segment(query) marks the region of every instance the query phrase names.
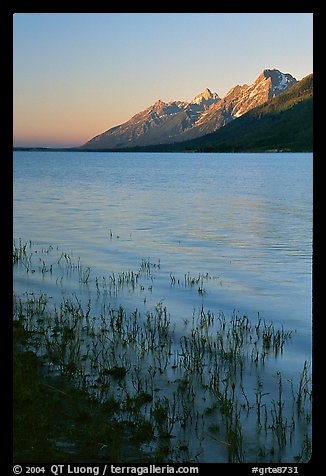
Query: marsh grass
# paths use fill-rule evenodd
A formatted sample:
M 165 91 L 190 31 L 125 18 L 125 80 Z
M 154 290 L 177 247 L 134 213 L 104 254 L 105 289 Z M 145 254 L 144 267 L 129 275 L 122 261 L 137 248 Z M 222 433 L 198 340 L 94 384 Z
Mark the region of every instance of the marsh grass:
M 296 441 L 302 441 L 301 459 L 308 453 L 307 435 L 310 427 L 311 382 L 309 366 L 306 361 L 297 382 L 290 381 L 291 393 L 288 388 L 284 398 L 285 383 L 280 372 L 276 374 L 277 391 L 272 394 L 264 390 L 264 373 L 266 366 L 283 353 L 285 346 L 292 338 L 293 331 L 279 328 L 259 316 L 252 320 L 235 312 L 229 318 L 219 311 L 216 315 L 202 305 L 184 320 L 183 334 L 176 333 L 171 317 L 163 301 L 159 301 L 150 310 L 127 310 L 118 300 L 113 308 L 107 300 L 110 296 L 116 298 L 125 288 L 130 292 L 142 291 L 141 285 L 155 280 L 154 271 L 161 271 L 161 262 L 153 263 L 147 258 L 142 259 L 138 270 L 109 274 L 107 279 L 92 278 L 90 269 L 63 252 L 56 261 L 52 259 L 52 272 L 76 280 L 90 292 L 94 287 L 95 304 L 91 297 L 85 302 L 75 294 L 70 297 L 63 296 L 59 303 L 43 293 L 26 293 L 21 296 L 14 296 L 14 328 L 19 336 L 21 350 L 33 353 L 35 359 L 42 362 L 42 373 L 62 376 L 100 412 L 105 411 L 107 415 L 105 422 L 107 433 L 101 430 L 94 437 L 104 455 L 110 450 L 117 456 L 130 444 L 136 459 L 163 461 L 199 461 L 204 453 L 207 439 L 214 441 L 219 458 L 229 462 L 242 462 L 252 459 L 277 458 Z M 202 287 L 211 278 L 204 274 L 194 278 L 187 273 L 183 284 L 190 288 Z M 14 245 L 14 266 L 26 260 L 28 245 L 20 242 Z M 90 410 L 81 406 L 78 419 L 93 428 L 93 421 Z M 255 455 L 246 453 L 255 439 L 259 439 Z M 51 255 L 53 248 L 43 252 L 44 268 L 50 269 L 44 257 Z M 250 375 L 256 376 L 257 386 L 252 390 Z M 33 255 L 28 257 L 28 269 L 34 268 Z M 171 285 L 182 284 L 170 276 Z M 68 426 L 62 433 L 68 442 Z M 139 450 L 141 445 L 146 445 L 147 452 Z M 98 302 L 101 297 L 103 304 L 99 311 Z M 115 429 L 115 440 L 109 433 Z M 132 430 L 127 436 L 126 425 Z M 255 422 L 256 430 L 252 429 L 251 422 Z M 275 444 L 280 451 L 276 457 Z
M 129 429 L 127 423 L 112 418 L 119 409 L 119 403 L 114 399 L 108 399 L 104 405 L 89 395 L 88 391 L 79 389 L 71 385 L 71 381 L 65 376 L 46 371 L 42 360 L 32 351 L 25 350 L 27 336 L 20 324 L 16 323 L 14 327 L 14 351 L 13 355 L 14 367 L 14 420 L 13 424 L 14 446 L 14 462 L 60 462 L 64 463 L 99 462 L 120 462 L 122 457 L 125 461 L 139 462 L 150 461 L 151 457 L 141 451 L 140 445 L 146 438 L 149 433 L 143 429 L 135 428 L 133 438 L 129 438 Z

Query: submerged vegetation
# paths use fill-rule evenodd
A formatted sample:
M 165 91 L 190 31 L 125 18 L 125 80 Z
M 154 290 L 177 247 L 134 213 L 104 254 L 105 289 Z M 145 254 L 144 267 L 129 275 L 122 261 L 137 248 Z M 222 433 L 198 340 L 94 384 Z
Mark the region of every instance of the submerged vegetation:
M 216 462 L 254 462 L 309 461 L 311 453 L 311 375 L 309 363 L 304 361 L 301 374 L 286 378 L 279 372 L 272 372 L 270 363 L 281 358 L 296 331 L 277 327 L 259 315 L 254 320 L 235 312 L 230 316 L 206 309 L 203 303 L 177 326 L 162 300 L 151 306 L 131 309 L 122 303 L 124 293 L 152 291 L 156 271 L 161 272 L 161 262 L 153 263 L 147 258 L 143 258 L 137 270 L 127 270 L 101 277 L 93 276 L 91 269 L 53 246 L 45 248 L 20 241 L 13 246 L 13 262 L 15 267 L 28 275 L 38 273 L 60 291 L 56 298 L 43 291 L 29 291 L 14 295 L 14 349 L 15 461 L 45 461 L 61 457 L 63 461 L 92 461 L 104 459 L 116 461 L 202 462 L 209 451 L 218 456 Z M 185 272 L 183 281 L 169 273 L 167 278 L 170 286 L 194 289 L 203 299 L 206 283 L 213 278 L 204 273 L 194 277 Z M 66 293 L 65 280 L 74 281 L 79 292 Z M 34 435 L 28 442 L 23 432 L 28 427 Z

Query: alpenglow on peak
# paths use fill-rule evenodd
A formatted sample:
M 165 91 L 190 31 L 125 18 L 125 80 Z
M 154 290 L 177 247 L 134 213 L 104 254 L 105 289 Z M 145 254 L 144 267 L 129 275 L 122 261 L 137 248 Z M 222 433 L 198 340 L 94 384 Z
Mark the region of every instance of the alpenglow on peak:
M 209 88 L 206 88 L 204 91 L 195 96 L 195 98 L 190 102 L 192 103 L 199 104 L 203 102 L 204 101 L 215 102 L 220 99 L 217 93 L 216 92 L 212 93 Z
M 252 84 L 236 85 L 222 98 L 208 88 L 196 95 L 191 102 L 177 101 L 165 102 L 160 99 L 143 111 L 136 114 L 124 123 L 113 127 L 94 137 L 81 147 L 85 149 L 120 149 L 134 147 L 174 143 L 200 137 L 213 132 L 245 114 L 253 108 L 262 104 L 289 88 L 298 81 L 288 73 L 283 73 L 276 69 L 264 69 Z
M 256 81 L 271 81 L 271 90 L 270 97 L 273 97 L 275 94 L 275 92 L 279 92 L 286 89 L 296 83 L 297 81 L 291 74 L 287 73 L 283 73 L 277 69 L 264 69 L 261 74 Z

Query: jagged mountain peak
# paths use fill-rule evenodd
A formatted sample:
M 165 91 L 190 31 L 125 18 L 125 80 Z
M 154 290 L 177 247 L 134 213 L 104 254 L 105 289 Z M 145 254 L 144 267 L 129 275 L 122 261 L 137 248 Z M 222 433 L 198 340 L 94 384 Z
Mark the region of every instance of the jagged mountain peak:
M 297 81 L 291 74 L 287 73 L 283 73 L 277 69 L 264 69 L 261 74 L 257 79 L 256 82 L 263 80 L 263 81 L 270 80 L 272 88 L 279 90 L 285 90 L 290 86 L 296 83 Z
M 83 148 L 108 148 L 117 149 L 125 147 L 160 144 L 179 141 L 197 137 L 215 131 L 229 122 L 243 115 L 251 109 L 260 105 L 282 92 L 297 82 L 295 78 L 288 73 L 283 73 L 279 70 L 265 68 L 253 83 L 235 86 L 221 99 L 216 92 L 212 92 L 209 88 L 205 88 L 202 92 L 196 95 L 191 102 L 177 101 L 164 102 L 161 98 L 143 111 L 138 113 L 123 124 L 114 127 L 88 141 Z
M 161 107 L 166 104 L 165 102 L 160 99 L 156 101 L 154 105 L 160 107 Z
M 213 94 L 209 88 L 206 88 L 204 91 L 195 96 L 193 100 L 192 99 L 191 104 L 200 104 L 204 101 L 215 102 L 220 99 L 217 93 L 215 91 Z
M 264 68 L 260 76 L 263 75 L 267 78 L 267 77 L 278 76 L 278 77 L 283 76 L 288 76 L 293 77 L 288 73 L 283 73 L 279 70 L 275 68 Z

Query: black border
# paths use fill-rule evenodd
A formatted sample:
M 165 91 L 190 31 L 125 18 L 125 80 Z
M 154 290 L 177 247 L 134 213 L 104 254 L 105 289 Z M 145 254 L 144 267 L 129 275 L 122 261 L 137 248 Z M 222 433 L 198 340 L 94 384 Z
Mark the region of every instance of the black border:
M 91 1 L 92 9 L 86 7 L 85 3 L 68 1 L 44 2 L 43 3 L 18 1 L 14 0 L 1 5 L 0 24 L 1 43 L 4 47 L 5 60 L 1 69 L 1 79 L 4 83 L 2 98 L 3 102 L 2 112 L 5 112 L 2 124 L 4 128 L 1 164 L 4 168 L 2 174 L 1 198 L 2 216 L 4 220 L 4 235 L 1 242 L 5 244 L 5 307 L 2 311 L 3 329 L 1 351 L 1 363 L 5 363 L 5 385 L 2 385 L 2 439 L 1 450 L 2 456 L 0 466 L 4 474 L 13 475 L 12 448 L 12 338 L 11 314 L 12 310 L 12 265 L 11 261 L 13 201 L 12 186 L 12 154 L 13 88 L 12 56 L 13 46 L 13 14 L 18 13 L 122 13 L 124 7 L 128 13 L 148 13 L 147 9 L 135 12 L 130 8 L 136 5 L 122 5 L 114 11 L 109 3 L 110 8 L 108 12 L 100 2 Z M 242 475 L 252 474 L 252 467 L 266 468 L 266 474 L 277 474 L 273 469 L 282 466 L 297 467 L 299 475 L 317 475 L 322 469 L 323 460 L 321 447 L 324 437 L 321 419 L 322 413 L 321 407 L 322 389 L 321 360 L 324 356 L 322 350 L 322 321 L 324 317 L 320 301 L 322 266 L 320 253 L 322 248 L 322 219 L 320 219 L 322 211 L 322 162 L 321 141 L 319 135 L 320 125 L 324 120 L 322 116 L 321 93 L 322 88 L 318 50 L 323 39 L 321 32 L 323 20 L 320 8 L 310 5 L 309 11 L 303 13 L 313 13 L 314 23 L 314 94 L 318 98 L 314 100 L 314 126 L 313 183 L 314 193 L 313 208 L 313 299 L 312 303 L 313 313 L 313 450 L 310 462 L 294 464 L 242 463 L 237 464 L 221 463 L 204 463 L 184 465 L 168 464 L 175 467 L 186 466 L 198 466 L 200 475 L 206 472 L 211 475 L 214 470 L 223 475 L 231 473 Z M 175 4 L 172 9 L 165 3 L 165 12 L 182 13 L 188 12 L 205 13 L 189 10 L 189 5 L 177 12 Z M 207 13 L 223 13 L 222 11 L 215 12 L 216 4 L 211 8 L 206 2 Z M 51 474 L 51 464 L 42 464 L 46 469 L 45 474 Z M 261 5 L 251 12 L 261 12 Z M 287 2 L 285 13 L 289 13 L 290 6 Z M 297 11 L 297 3 L 293 13 L 302 13 Z M 62 474 L 66 474 L 67 468 L 64 468 Z M 104 468 L 104 464 L 99 464 L 99 468 Z M 239 10 L 236 13 L 248 13 Z M 275 13 L 282 13 L 279 8 Z M 224 11 L 233 13 L 228 8 Z M 144 464 L 135 466 L 149 466 Z M 23 470 L 22 474 L 28 474 Z

